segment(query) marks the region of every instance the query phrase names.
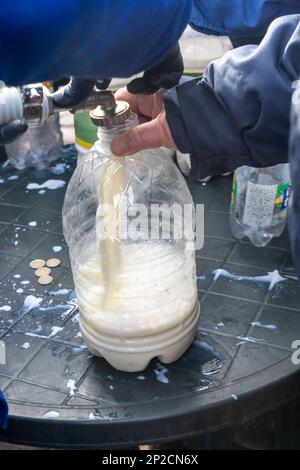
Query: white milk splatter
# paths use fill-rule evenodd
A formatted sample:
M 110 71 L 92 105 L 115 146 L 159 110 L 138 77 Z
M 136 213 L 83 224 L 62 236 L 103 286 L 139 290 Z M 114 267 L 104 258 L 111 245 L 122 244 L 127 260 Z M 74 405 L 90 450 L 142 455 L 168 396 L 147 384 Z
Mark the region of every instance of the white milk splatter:
M 36 337 L 41 338 L 48 339 L 56 335 L 58 332 L 63 330 L 65 328 L 63 327 L 54 326 L 50 328 L 52 329 L 51 333 L 47 336 L 38 334 L 38 330 L 34 330 L 37 332 L 25 332 L 25 335 L 32 337 Z M 39 331 L 42 331 L 42 327 L 40 327 Z
M 0 311 L 4 311 L 6 312 L 11 311 L 11 306 L 7 305 L 3 305 L 5 306 L 0 307 Z
M 53 190 L 61 188 L 65 186 L 66 182 L 63 180 L 55 179 L 57 180 L 51 179 L 48 180 L 41 184 L 35 183 L 31 183 L 27 184 L 26 188 L 29 190 L 40 189 L 46 188 L 47 189 Z
M 53 410 L 46 412 L 44 415 L 44 417 L 51 419 L 54 419 L 59 417 L 60 415 L 60 413 L 54 410 Z
M 278 328 L 274 325 L 270 324 L 262 324 L 261 322 L 257 321 L 253 322 L 251 322 L 251 326 L 252 325 L 256 327 L 268 329 L 273 330 L 277 329 Z
M 78 354 L 82 352 L 85 349 L 87 349 L 87 346 L 86 345 L 82 345 L 78 347 L 73 347 L 72 350 L 74 354 Z
M 24 280 L 20 282 L 20 284 L 25 285 L 26 285 L 30 284 L 30 281 L 28 280 Z
M 14 175 L 10 176 L 6 179 L 9 181 L 14 181 L 19 179 L 19 176 L 17 175 Z
M 96 418 L 96 417 L 93 411 L 91 411 L 89 415 L 89 419 L 91 420 L 95 420 Z
M 30 348 L 30 343 L 28 342 L 26 342 L 22 344 L 21 347 L 22 349 L 26 350 Z
M 64 329 L 64 327 L 52 326 L 54 327 L 51 327 L 52 332 L 51 333 L 49 336 L 49 338 L 55 336 L 56 334 Z
M 41 338 L 46 339 L 50 338 L 48 336 L 42 335 L 32 332 L 25 332 L 26 337 L 27 336 Z
M 241 341 L 238 345 L 242 344 L 246 342 L 253 343 L 262 344 L 268 342 L 264 339 L 260 338 L 256 338 L 249 336 L 238 336 L 238 340 L 239 338 Z
M 54 252 L 60 252 L 62 249 L 62 247 L 60 246 L 53 246 L 52 249 Z
M 25 291 L 21 288 L 19 288 L 16 290 L 16 294 L 17 292 L 19 294 L 24 292 Z
M 79 330 L 79 333 L 78 331 L 75 337 L 76 338 L 82 338 L 82 334 Z
M 142 381 L 146 379 L 147 378 L 143 375 L 139 375 L 135 378 L 138 378 L 136 379 Z
M 2 178 L 0 178 L 0 184 L 3 184 L 4 183 L 4 179 Z
M 38 191 L 38 194 L 43 195 L 46 191 L 43 189 L 42 189 Z
M 161 365 L 157 365 L 156 369 L 154 370 L 156 377 L 157 380 L 162 383 L 167 384 L 169 383 L 169 380 L 166 375 L 168 371 L 169 370 L 165 367 Z
M 13 277 L 17 279 L 21 277 L 21 275 L 19 274 L 15 274 Z
M 241 276 L 233 274 L 224 269 L 218 269 L 213 271 L 214 275 L 214 281 L 218 280 L 220 276 L 231 280 L 238 281 L 262 282 L 269 283 L 269 290 L 272 290 L 274 286 L 278 283 L 287 280 L 279 274 L 278 270 L 274 270 L 273 272 L 268 272 L 268 275 L 258 276 Z
M 51 291 L 49 294 L 52 296 L 65 295 L 69 293 L 70 291 L 71 293 L 71 289 L 62 289 L 55 291 Z
M 75 380 L 71 379 L 70 378 L 67 382 L 67 383 L 66 387 L 69 388 L 69 394 L 70 396 L 74 396 L 75 392 L 78 389 L 75 386 Z
M 27 313 L 33 309 L 38 307 L 41 303 L 43 299 L 42 297 L 36 297 L 32 295 L 29 295 L 25 298 L 23 306 Z
M 50 168 L 50 171 L 55 174 L 58 175 L 63 174 L 65 172 L 66 164 L 67 163 L 57 163 L 54 167 Z
M 36 227 L 37 226 L 37 222 L 35 221 L 31 221 L 27 224 L 32 227 Z
M 238 397 L 234 394 L 231 395 L 231 396 L 234 400 L 238 400 Z

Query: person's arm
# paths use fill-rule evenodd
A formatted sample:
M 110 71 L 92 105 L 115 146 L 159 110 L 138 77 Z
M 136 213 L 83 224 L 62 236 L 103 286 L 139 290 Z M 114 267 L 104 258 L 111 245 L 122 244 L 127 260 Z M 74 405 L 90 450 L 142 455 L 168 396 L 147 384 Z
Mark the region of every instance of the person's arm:
M 127 77 L 150 68 L 160 62 L 170 51 L 180 36 L 189 20 L 191 9 L 191 0 L 56 0 L 49 1 L 40 0 L 3 0 L 0 12 L 0 79 L 11 85 L 43 81 L 69 76 L 84 78 L 115 77 Z
M 299 0 L 198 0 L 193 0 L 193 5 L 190 24 L 193 28 L 201 32 L 208 34 L 229 36 L 235 46 L 246 44 L 254 44 L 260 41 L 265 34 L 271 22 L 278 17 L 287 15 L 300 13 L 300 7 Z
M 300 77 L 300 15 L 291 15 L 274 21 L 260 46 L 246 46 L 229 52 L 221 59 L 211 64 L 207 69 L 202 79 L 192 80 L 169 91 L 165 91 L 164 101 L 168 123 L 174 140 L 179 150 L 192 155 L 192 177 L 201 178 L 213 174 L 219 174 L 232 170 L 241 165 L 268 166 L 287 161 L 288 147 L 290 105 L 293 88 L 293 82 Z

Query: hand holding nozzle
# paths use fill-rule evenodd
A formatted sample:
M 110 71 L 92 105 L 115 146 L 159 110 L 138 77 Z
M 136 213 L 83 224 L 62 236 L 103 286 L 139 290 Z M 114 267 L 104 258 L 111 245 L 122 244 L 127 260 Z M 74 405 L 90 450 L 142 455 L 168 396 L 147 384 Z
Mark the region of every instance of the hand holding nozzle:
M 51 95 L 53 102 L 55 108 L 69 110 L 74 109 L 84 102 L 91 101 L 90 98 L 91 94 L 94 94 L 95 85 L 98 90 L 106 90 L 110 83 L 110 80 L 102 79 L 96 81 L 91 79 L 77 78 L 71 78 L 69 84 L 64 88 L 57 91 Z

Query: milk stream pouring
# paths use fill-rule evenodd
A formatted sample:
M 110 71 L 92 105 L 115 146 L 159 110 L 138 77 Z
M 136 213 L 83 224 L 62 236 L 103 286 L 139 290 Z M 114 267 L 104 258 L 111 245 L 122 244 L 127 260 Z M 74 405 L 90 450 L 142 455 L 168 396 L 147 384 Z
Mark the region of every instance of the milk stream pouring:
M 172 227 L 167 238 L 161 235 L 161 218 L 153 224 L 150 214 L 151 208 L 159 206 L 165 208 L 193 204 L 192 198 L 183 177 L 173 162 L 162 154 L 144 151 L 130 157 L 120 158 L 112 156 L 110 145 L 112 139 L 138 124 L 137 116 L 131 112 L 126 102 L 116 102 L 114 108 L 103 110 L 103 106 L 91 112 L 93 122 L 99 126 L 98 140 L 76 169 L 67 190 L 63 211 L 64 234 L 70 250 L 70 255 L 80 314 L 80 328 L 89 350 L 95 355 L 102 356 L 114 367 L 120 370 L 133 372 L 145 369 L 152 358 L 157 357 L 165 363 L 173 362 L 185 352 L 193 340 L 199 315 L 196 280 L 194 251 L 190 249 L 187 236 L 176 238 Z M 112 208 L 112 218 L 106 216 Z
M 274 166 L 265 168 L 256 168 L 245 166 L 238 168 L 235 172 L 231 199 L 230 220 L 232 231 L 236 238 L 241 239 L 247 236 L 254 246 L 261 247 L 266 246 L 273 238 L 281 235 L 286 225 L 289 198 L 290 194 L 290 177 L 288 164 L 279 164 Z

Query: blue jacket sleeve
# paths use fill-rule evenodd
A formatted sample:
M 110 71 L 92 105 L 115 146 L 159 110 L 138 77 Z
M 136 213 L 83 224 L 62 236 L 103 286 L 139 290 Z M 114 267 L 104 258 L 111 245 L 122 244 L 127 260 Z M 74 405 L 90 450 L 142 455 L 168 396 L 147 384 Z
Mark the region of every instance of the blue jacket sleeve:
M 127 77 L 147 69 L 160 62 L 173 46 L 183 31 L 190 17 L 191 9 L 191 0 L 49 0 L 2 0 L 0 12 L 0 79 L 9 84 L 20 84 L 55 79 L 71 75 L 84 78 L 111 77 Z
M 252 39 L 260 38 L 264 36 L 270 23 L 278 17 L 285 15 L 300 13 L 300 5 L 299 0 L 193 0 L 193 7 L 190 22 L 191 26 L 200 31 L 208 34 L 227 35 L 233 40 L 240 40 L 245 37 L 249 41 Z
M 8 409 L 7 402 L 6 402 L 4 397 L 0 389 L 0 429 L 2 428 L 6 428 L 7 424 Z
M 288 152 L 289 118 L 293 82 L 300 77 L 300 15 L 291 15 L 277 19 L 273 22 L 260 46 L 245 46 L 229 52 L 221 59 L 212 63 L 207 69 L 202 80 L 195 79 L 166 92 L 164 96 L 168 122 L 179 150 L 192 155 L 192 173 L 195 178 L 202 178 L 211 174 L 219 174 L 232 170 L 241 165 L 266 166 L 287 161 Z

